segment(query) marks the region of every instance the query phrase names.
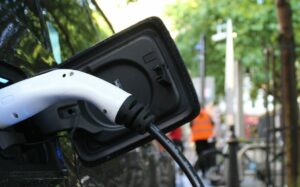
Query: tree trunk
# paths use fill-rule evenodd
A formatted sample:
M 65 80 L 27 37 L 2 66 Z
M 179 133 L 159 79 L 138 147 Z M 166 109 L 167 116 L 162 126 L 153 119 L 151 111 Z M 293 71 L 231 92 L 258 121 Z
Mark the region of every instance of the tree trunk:
M 281 81 L 282 107 L 282 114 L 285 137 L 285 152 L 287 176 L 288 187 L 297 187 L 298 173 L 298 140 L 297 136 L 298 128 L 298 112 L 297 97 L 296 84 L 295 61 L 296 57 L 295 52 L 295 44 L 292 23 L 292 13 L 290 5 L 288 0 L 276 0 L 277 16 L 280 28 L 280 36 L 279 38 L 281 54 L 281 75 L 282 83 Z

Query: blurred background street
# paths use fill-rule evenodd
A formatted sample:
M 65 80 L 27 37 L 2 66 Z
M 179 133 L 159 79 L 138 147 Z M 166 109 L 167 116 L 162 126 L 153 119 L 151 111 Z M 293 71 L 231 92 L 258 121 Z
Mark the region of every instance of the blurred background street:
M 110 82 L 123 89 L 119 76 L 130 81 L 131 86 L 142 77 L 149 84 L 147 88 L 134 88 L 142 96 L 147 95 L 145 108 L 152 106 L 152 83 L 163 90 L 158 93 L 159 99 L 155 102 L 156 111 L 161 117 L 158 122 L 165 123 L 164 117 L 171 113 L 172 119 L 165 120 L 174 126 L 158 126 L 164 130 L 173 130 L 166 134 L 188 159 L 204 182 L 206 187 L 300 187 L 300 138 L 299 134 L 300 80 L 300 0 L 251 0 L 243 1 L 221 0 L 57 0 L 50 1 L 42 0 L 11 1 L 2 0 L 0 6 L 0 89 L 19 81 L 59 67 L 70 61 L 95 45 L 110 44 L 100 49 L 106 53 L 95 53 L 95 59 L 88 55 L 86 59 L 92 59 L 96 62 L 79 59 L 75 67 L 80 66 L 81 70 L 105 76 L 116 75 Z M 99 111 L 89 104 L 76 100 L 52 109 L 47 108 L 41 116 L 35 116 L 14 129 L 0 129 L 6 132 L 21 133 L 23 142 L 12 143 L 14 149 L 0 150 L 0 174 L 4 174 L 0 180 L 0 186 L 13 186 L 18 180 L 33 181 L 32 186 L 53 186 L 96 187 L 191 187 L 190 182 L 175 162 L 157 141 L 143 142 L 147 137 L 122 126 L 111 125 L 101 117 L 107 110 Z M 160 18 L 168 30 L 153 36 L 151 41 L 156 50 L 141 42 L 144 48 L 140 51 L 135 48 L 120 52 L 125 44 L 131 47 L 131 32 L 125 29 L 145 19 L 154 16 Z M 175 110 L 188 102 L 197 110 L 199 100 L 201 110 L 194 119 L 182 125 L 184 112 Z M 87 150 L 90 159 L 101 157 L 100 162 L 93 163 L 91 168 L 84 165 L 77 151 L 81 148 Z M 133 73 L 120 73 L 118 68 L 111 73 L 100 71 L 100 61 L 105 69 L 112 67 L 107 62 L 119 64 L 121 68 L 134 69 Z M 184 86 L 190 88 L 183 105 L 179 97 Z M 122 42 L 115 42 L 111 37 L 122 31 Z M 42 124 L 58 125 L 45 130 L 37 125 Z M 172 71 L 182 70 L 180 76 L 172 77 Z M 163 62 L 167 60 L 181 63 L 173 66 Z M 175 99 L 167 104 L 162 95 Z M 166 47 L 172 48 L 172 53 L 165 55 Z M 130 122 L 134 123 L 139 114 L 136 113 Z M 80 148 L 74 146 L 74 137 L 80 138 L 76 143 Z M 159 34 L 166 35 L 167 39 L 158 39 Z M 28 129 L 23 126 L 27 123 L 34 123 Z M 136 59 L 127 58 L 129 51 Z M 180 82 L 181 90 L 176 88 L 176 82 Z M 116 53 L 120 53 L 120 59 L 114 59 Z M 139 137 L 142 142 L 135 142 L 135 137 Z M 80 129 L 75 122 L 82 122 Z M 80 135 L 73 136 L 77 129 Z M 17 114 L 13 113 L 12 117 L 18 118 Z M 7 177 L 13 178 L 9 184 Z M 159 40 L 164 47 L 158 46 Z M 155 50 L 162 52 L 156 55 Z M 179 118 L 174 122 L 174 116 Z M 168 112 L 160 114 L 164 110 Z

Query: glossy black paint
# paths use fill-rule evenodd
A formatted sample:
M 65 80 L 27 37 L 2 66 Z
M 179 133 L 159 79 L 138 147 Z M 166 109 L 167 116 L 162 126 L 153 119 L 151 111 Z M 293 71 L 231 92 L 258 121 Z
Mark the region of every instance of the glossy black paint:
M 49 1 L 45 0 L 2 0 L 0 4 L 0 77 L 9 80 L 9 84 L 37 74 L 55 67 L 75 54 L 89 47 L 113 34 L 111 27 L 97 5 L 94 0 L 53 0 Z M 59 184 L 59 186 L 78 186 L 77 174 L 84 186 L 122 186 L 126 187 L 143 186 L 173 186 L 174 176 L 174 164 L 167 155 L 152 143 L 136 149 L 128 154 L 121 156 L 95 168 L 86 168 L 79 163 L 76 165 L 77 160 L 70 142 L 67 137 L 63 134 L 59 141 L 53 136 L 46 137 L 37 129 L 24 127 L 21 123 L 18 127 L 9 129 L 9 131 L 26 131 L 27 145 L 12 147 L 8 150 L 0 150 L 0 186 L 53 186 Z M 15 73 L 7 73 L 9 68 Z M 2 83 L 0 88 L 8 85 Z
M 41 0 L 14 1 L 6 0 L 0 4 L 0 55 L 1 63 L 6 63 L 18 68 L 25 72 L 29 76 L 31 76 L 54 67 L 58 64 L 69 58 L 78 52 L 83 50 L 104 39 L 111 35 L 112 31 L 107 23 L 102 19 L 101 26 L 96 18 L 101 19 L 102 15 L 97 11 L 96 6 L 92 1 L 81 1 L 69 0 L 63 1 L 55 0 L 51 1 Z M 58 42 L 54 43 L 51 35 L 56 36 Z M 54 51 L 60 51 L 59 59 Z

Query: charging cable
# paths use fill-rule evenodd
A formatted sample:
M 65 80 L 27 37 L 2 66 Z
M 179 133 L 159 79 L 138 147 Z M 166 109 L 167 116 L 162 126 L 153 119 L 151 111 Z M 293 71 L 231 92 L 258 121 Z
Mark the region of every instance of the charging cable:
M 132 95 L 105 81 L 97 77 L 79 71 L 66 69 L 58 69 L 21 81 L 1 89 L 0 90 L 0 129 L 14 125 L 42 111 L 53 104 L 70 99 L 85 100 L 95 105 L 109 119 L 117 124 L 123 125 L 132 130 L 142 134 L 148 132 L 153 138 L 157 139 L 160 143 L 170 154 L 178 164 L 186 175 L 194 187 L 204 187 L 203 183 L 189 162 L 177 148 L 168 137 L 163 134 L 158 127 L 154 124 L 155 118 L 145 106 L 137 101 Z
M 161 132 L 159 128 L 154 124 L 155 118 L 149 111 L 149 110 L 140 103 L 131 95 L 123 104 L 118 113 L 116 120 L 116 124 L 124 124 L 128 128 L 138 132 L 141 134 L 147 132 L 163 146 L 169 153 L 177 163 L 186 175 L 193 186 L 194 187 L 204 187 L 204 185 L 194 169 L 190 163 L 186 158 L 176 146 L 165 134 Z

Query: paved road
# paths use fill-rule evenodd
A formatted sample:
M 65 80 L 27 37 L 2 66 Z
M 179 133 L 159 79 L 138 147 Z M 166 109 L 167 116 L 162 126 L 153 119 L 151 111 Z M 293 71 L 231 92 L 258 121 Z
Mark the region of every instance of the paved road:
M 240 183 L 241 187 L 264 187 L 265 185 L 264 183 L 260 181 L 255 179 L 252 177 L 247 177 Z M 179 173 L 177 173 L 176 178 L 176 187 L 192 187 L 192 186 L 189 181 L 187 177 L 183 174 Z M 206 187 L 225 187 L 223 186 L 214 186 L 208 181 L 210 180 L 204 179 L 202 177 L 203 182 L 205 186 Z M 200 176 L 201 176 L 200 172 L 199 175 Z
M 177 173 L 176 178 L 176 187 L 192 187 L 192 186 L 189 181 L 187 177 L 183 174 Z M 213 187 L 207 179 L 200 178 L 202 179 L 205 186 L 206 187 Z M 199 175 L 201 175 L 200 173 Z
M 241 183 L 241 187 L 264 187 L 265 185 L 264 183 L 256 179 L 252 176 L 246 176 Z M 178 167 L 177 166 L 176 173 L 176 187 L 192 187 L 187 177 L 182 173 Z M 195 148 L 193 144 L 188 143 L 185 145 L 185 149 L 184 154 L 191 163 L 193 164 L 196 162 L 197 158 L 197 156 L 195 152 Z M 205 179 L 202 178 L 203 181 L 205 186 L 208 187 L 224 187 L 222 186 L 213 186 L 208 179 L 204 178 Z M 199 176 L 202 177 L 202 176 L 201 172 L 198 172 Z

